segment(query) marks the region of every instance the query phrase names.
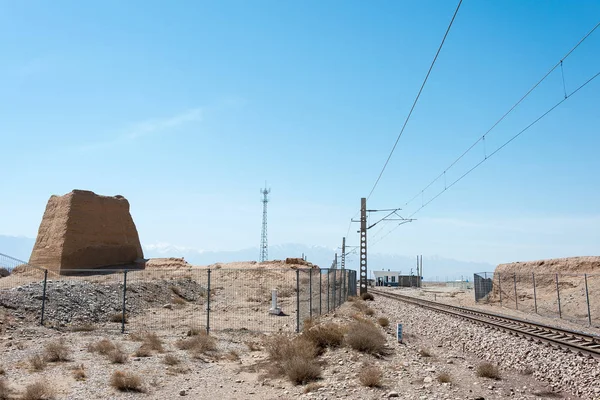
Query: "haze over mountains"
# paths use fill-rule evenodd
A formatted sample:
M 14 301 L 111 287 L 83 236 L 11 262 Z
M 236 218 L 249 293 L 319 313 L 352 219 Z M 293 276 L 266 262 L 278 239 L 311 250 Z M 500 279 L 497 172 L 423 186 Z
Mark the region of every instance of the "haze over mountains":
M 193 265 L 207 265 L 219 262 L 226 262 L 257 260 L 259 253 L 259 247 L 230 251 L 205 251 L 168 244 L 149 244 L 143 246 L 145 258 L 168 257 L 182 257 Z M 494 265 L 483 262 L 468 262 L 423 254 L 423 261 L 424 276 L 426 280 L 454 280 L 464 278 L 472 279 L 472 274 L 476 272 L 493 271 Z M 300 257 L 304 254 L 307 260 L 324 268 L 330 268 L 337 251 L 339 263 L 341 250 L 319 246 L 312 246 L 301 244 L 284 244 L 269 246 L 269 259 L 284 259 L 288 257 Z M 369 253 L 369 270 L 386 270 L 399 271 L 406 274 L 415 273 L 416 261 L 416 254 L 412 256 L 393 254 Z M 8 236 L 0 235 L 0 252 L 23 261 L 28 260 L 35 241 L 33 238 Z M 354 254 L 349 254 L 346 260 L 346 267 L 350 269 L 358 269 L 358 256 Z

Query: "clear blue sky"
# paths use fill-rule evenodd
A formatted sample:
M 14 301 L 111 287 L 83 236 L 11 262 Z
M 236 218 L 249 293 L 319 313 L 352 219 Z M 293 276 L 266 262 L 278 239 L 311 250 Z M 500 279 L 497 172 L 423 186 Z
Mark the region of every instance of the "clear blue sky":
M 339 244 L 363 197 L 368 194 L 399 131 L 456 6 L 455 1 L 127 1 L 0 1 L 0 112 L 1 158 L 0 234 L 35 237 L 48 196 L 79 188 L 128 198 L 143 244 L 165 243 L 206 250 L 232 250 L 259 245 L 261 210 L 259 190 L 266 180 L 272 189 L 269 217 L 270 244 L 294 242 L 334 247 Z M 371 252 L 436 255 L 461 259 L 493 262 L 600 253 L 600 158 L 600 77 L 415 216 L 419 220 L 401 227 L 371 248 Z M 465 0 L 420 100 L 386 172 L 369 203 L 369 208 L 401 207 L 485 131 L 600 20 L 599 1 L 485 1 Z M 485 140 L 488 154 L 563 97 L 562 77 L 558 70 Z M 600 28 L 563 64 L 567 91 L 572 90 L 600 70 Z M 480 145 L 446 176 L 449 182 L 485 156 Z M 406 216 L 420 206 L 420 198 L 404 208 Z M 423 194 L 425 202 L 441 188 L 439 183 Z M 357 244 L 356 225 L 352 227 L 348 244 Z

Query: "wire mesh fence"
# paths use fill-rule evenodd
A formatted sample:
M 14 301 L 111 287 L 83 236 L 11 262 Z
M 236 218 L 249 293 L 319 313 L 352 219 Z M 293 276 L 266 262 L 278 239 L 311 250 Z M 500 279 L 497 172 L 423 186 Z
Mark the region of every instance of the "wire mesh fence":
M 561 318 L 574 322 L 596 327 L 600 327 L 600 274 L 517 273 L 481 272 L 474 275 L 474 285 L 476 301 L 549 317 Z
M 73 270 L 67 275 L 58 275 L 52 271 L 34 267 L 0 254 L 0 267 L 8 270 L 8 276 L 0 279 L 0 305 L 13 310 L 20 317 L 38 321 L 46 326 L 76 330 L 98 329 L 119 331 L 160 330 L 184 331 L 192 329 L 199 330 L 300 331 L 305 320 L 333 311 L 346 301 L 349 296 L 356 296 L 356 272 L 351 270 L 335 270 L 312 268 L 272 268 L 260 267 L 249 269 L 201 268 L 127 270 L 112 269 Z

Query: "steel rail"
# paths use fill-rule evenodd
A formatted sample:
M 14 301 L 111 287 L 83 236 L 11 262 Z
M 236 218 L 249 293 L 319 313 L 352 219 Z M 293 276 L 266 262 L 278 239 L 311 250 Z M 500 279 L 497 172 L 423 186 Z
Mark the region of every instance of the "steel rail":
M 540 342 L 546 343 L 559 348 L 563 348 L 584 355 L 600 358 L 600 336 L 578 331 L 570 330 L 503 315 L 486 312 L 470 308 L 455 306 L 384 291 L 370 289 L 369 292 L 393 299 L 411 303 L 415 305 L 461 318 L 508 332 L 512 334 Z

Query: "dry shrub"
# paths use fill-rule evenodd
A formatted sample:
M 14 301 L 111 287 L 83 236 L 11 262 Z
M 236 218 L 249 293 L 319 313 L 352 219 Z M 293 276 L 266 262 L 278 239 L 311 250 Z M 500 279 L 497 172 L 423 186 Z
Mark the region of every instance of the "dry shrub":
M 318 390 L 323 387 L 323 385 L 316 383 L 313 382 L 306 385 L 304 391 L 305 395 L 307 393 L 319 391 Z
M 437 380 L 441 383 L 450 383 L 452 380 L 450 374 L 446 372 L 442 372 L 437 376 Z
M 112 387 L 120 391 L 129 392 L 144 392 L 144 389 L 142 387 L 142 381 L 139 376 L 127 371 L 115 371 L 111 377 L 110 383 Z
M 381 387 L 383 374 L 380 368 L 376 366 L 365 366 L 358 375 L 360 383 L 364 386 L 371 387 Z
M 372 301 L 374 300 L 374 296 L 370 293 L 364 293 L 360 296 L 362 300 L 368 301 Z
M 293 338 L 285 335 L 277 335 L 268 340 L 265 344 L 265 348 L 269 355 L 271 372 L 278 375 L 285 375 L 293 384 L 303 384 L 313 380 L 318 379 L 321 375 L 321 369 L 315 358 L 318 352 L 318 348 L 313 342 L 302 336 Z
M 310 359 L 300 356 L 296 356 L 283 362 L 283 369 L 286 375 L 291 382 L 297 385 L 300 384 L 304 384 L 317 379 L 321 377 L 321 369 L 318 363 L 314 359 Z
M 238 352 L 236 350 L 232 350 L 225 354 L 224 359 L 231 361 L 238 361 L 240 360 L 240 356 Z
M 328 347 L 338 347 L 342 345 L 346 328 L 336 323 L 325 323 L 327 324 L 322 324 L 311 326 L 307 329 L 305 323 L 305 329 L 303 332 L 303 337 L 315 344 L 317 348 L 321 351 Z
M 261 347 L 256 343 L 248 341 L 249 342 L 245 342 L 246 345 L 251 352 L 260 351 L 261 349 Z
M 430 349 L 423 348 L 419 349 L 418 354 L 423 357 L 432 357 L 432 353 L 428 350 Z
M 109 320 L 110 322 L 121 323 L 123 319 L 123 315 L 122 312 L 115 312 L 109 316 Z M 128 321 L 128 316 L 129 315 L 125 314 L 125 321 L 123 322 L 127 323 Z
M 186 350 L 190 351 L 194 353 L 203 354 L 213 351 L 217 351 L 217 343 L 215 338 L 209 335 L 205 332 L 201 331 L 200 333 L 187 339 L 179 340 L 176 344 L 177 347 L 182 350 Z
M 73 369 L 72 375 L 74 379 L 78 381 L 82 381 L 85 380 L 86 376 L 85 370 L 83 364 L 81 364 Z
M 172 285 L 168 288 L 172 291 L 172 293 L 181 298 L 182 297 L 184 297 L 181 292 L 180 288 L 176 286 Z
M 38 354 L 35 354 L 28 359 L 30 360 L 28 360 L 32 370 L 35 371 L 41 371 L 45 369 L 47 365 L 46 361 L 43 357 Z
M 380 354 L 384 353 L 386 341 L 385 337 L 379 328 L 369 321 L 356 321 L 350 325 L 346 337 L 346 341 L 349 346 L 354 349 L 361 352 L 373 354 Z
M 354 302 L 358 300 L 360 298 L 357 296 L 349 296 L 347 299 L 348 302 Z
M 199 334 L 202 332 L 206 330 L 202 330 L 199 328 L 192 328 L 188 330 L 187 335 L 188 337 L 200 335 Z
M 10 388 L 9 388 L 7 380 L 5 378 L 1 378 L 3 379 L 0 379 L 0 400 L 3 400 L 11 398 L 9 397 L 11 392 Z
M 371 308 L 368 307 L 363 311 L 365 315 L 369 316 L 373 316 L 375 313 L 375 311 Z
M 146 346 L 149 350 L 153 350 L 159 352 L 164 352 L 162 341 L 159 336 L 155 333 L 146 333 L 146 334 L 143 340 L 143 346 Z
M 149 357 L 152 355 L 152 351 L 151 350 L 146 344 L 142 344 L 134 353 L 135 356 L 138 357 Z
M 57 340 L 49 342 L 46 344 L 44 353 L 47 361 L 52 362 L 61 362 L 68 361 L 69 357 L 70 349 L 65 345 L 64 340 L 60 339 L 62 340 Z
M 498 380 L 500 379 L 500 375 L 498 367 L 488 362 L 485 362 L 478 365 L 476 370 L 477 374 L 477 376 L 487 378 Z
M 163 363 L 167 365 L 173 366 L 174 365 L 180 364 L 180 360 L 176 356 L 171 354 L 167 354 L 163 359 Z
M 389 319 L 385 317 L 379 317 L 377 320 L 380 326 L 385 327 L 389 326 Z
M 128 356 L 121 348 L 117 346 L 107 354 L 108 358 L 111 362 L 111 363 L 118 364 L 123 364 L 127 362 Z
M 89 352 L 94 352 L 103 355 L 107 355 L 117 347 L 109 339 L 105 338 L 93 344 L 88 344 L 87 348 Z
M 51 386 L 48 382 L 44 381 L 38 381 L 26 386 L 25 392 L 23 396 L 23 400 L 47 400 L 54 399 L 54 392 Z
M 96 326 L 94 324 L 88 323 L 83 323 L 85 324 L 73 326 L 69 329 L 73 332 L 89 332 L 94 331 L 96 330 Z
M 172 303 L 174 304 L 184 306 L 182 305 L 187 305 L 187 301 L 184 299 L 180 297 L 175 297 L 172 299 Z

